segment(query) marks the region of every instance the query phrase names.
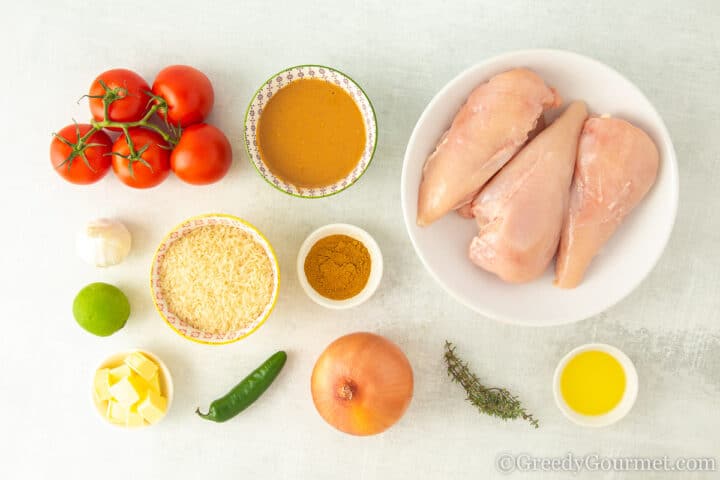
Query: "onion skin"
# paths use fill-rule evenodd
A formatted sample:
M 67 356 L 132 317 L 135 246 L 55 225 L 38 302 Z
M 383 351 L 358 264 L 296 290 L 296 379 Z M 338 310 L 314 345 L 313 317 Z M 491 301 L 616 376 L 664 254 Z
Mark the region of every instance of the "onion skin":
M 341 337 L 331 343 L 319 357 L 312 372 L 311 383 L 312 398 L 318 412 L 328 424 L 345 433 L 362 436 L 381 433 L 397 422 L 404 414 L 412 399 L 414 382 L 412 368 L 407 358 L 397 345 L 383 337 L 372 333 L 358 332 Z

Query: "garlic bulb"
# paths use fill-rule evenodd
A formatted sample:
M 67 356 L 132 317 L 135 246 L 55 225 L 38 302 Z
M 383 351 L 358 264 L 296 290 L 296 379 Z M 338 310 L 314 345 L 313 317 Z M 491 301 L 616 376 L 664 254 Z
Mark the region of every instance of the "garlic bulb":
M 127 228 L 119 221 L 102 218 L 89 222 L 84 229 L 77 234 L 76 241 L 76 250 L 81 259 L 90 264 L 99 267 L 105 267 L 118 264 L 124 260 L 131 248 L 131 235 Z

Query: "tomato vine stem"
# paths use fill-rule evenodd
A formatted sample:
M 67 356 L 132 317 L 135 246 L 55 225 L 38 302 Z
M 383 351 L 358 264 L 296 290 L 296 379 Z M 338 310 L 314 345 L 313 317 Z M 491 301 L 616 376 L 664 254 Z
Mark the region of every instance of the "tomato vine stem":
M 94 98 L 101 98 L 103 103 L 103 120 L 99 121 L 94 119 L 90 121 L 91 128 L 81 137 L 78 124 L 73 120 L 76 126 L 76 135 L 77 139 L 74 143 L 60 135 L 54 134 L 59 140 L 72 148 L 72 152 L 60 166 L 66 164 L 70 167 L 74 158 L 80 156 L 88 166 L 92 169 L 84 153 L 87 148 L 98 146 L 97 144 L 88 144 L 87 142 L 92 135 L 106 128 L 121 129 L 127 141 L 130 152 L 128 157 L 131 174 L 133 162 L 137 161 L 151 169 L 150 165 L 141 157 L 149 145 L 145 145 L 137 152 L 128 133 L 128 129 L 140 127 L 154 131 L 161 136 L 167 145 L 158 145 L 162 148 L 172 149 L 178 143 L 182 130 L 180 126 L 174 127 L 170 124 L 165 116 L 165 124 L 169 133 L 159 126 L 151 122 L 153 115 L 159 111 L 167 111 L 167 103 L 164 98 L 156 95 L 149 91 L 144 93 L 149 97 L 148 105 L 152 104 L 141 119 L 133 122 L 118 122 L 110 119 L 109 108 L 112 103 L 129 95 L 128 89 L 122 87 L 111 89 L 100 79 L 100 84 L 106 92 L 101 96 L 86 95 L 83 97 Z
M 127 137 L 127 129 L 132 128 L 140 127 L 152 130 L 158 133 L 169 145 L 173 146 L 177 143 L 177 139 L 163 130 L 162 128 L 150 122 L 150 118 L 154 115 L 161 106 L 158 104 L 154 104 L 142 119 L 134 122 L 118 122 L 107 119 L 100 121 L 90 121 L 93 128 L 86 136 L 104 128 L 121 128 Z

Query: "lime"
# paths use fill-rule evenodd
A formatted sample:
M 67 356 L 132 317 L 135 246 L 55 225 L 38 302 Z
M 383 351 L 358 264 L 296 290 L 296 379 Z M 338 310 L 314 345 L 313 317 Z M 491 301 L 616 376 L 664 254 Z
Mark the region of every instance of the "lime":
M 125 294 L 118 288 L 107 283 L 97 282 L 85 286 L 77 295 L 73 303 L 73 314 L 78 324 L 87 331 L 98 336 L 108 336 L 123 328 L 130 314 L 130 304 Z

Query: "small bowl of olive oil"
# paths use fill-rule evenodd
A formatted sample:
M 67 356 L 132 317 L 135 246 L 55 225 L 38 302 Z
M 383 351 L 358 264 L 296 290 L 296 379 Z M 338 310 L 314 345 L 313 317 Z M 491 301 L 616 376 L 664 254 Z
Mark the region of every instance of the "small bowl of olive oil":
M 617 348 L 606 344 L 594 343 L 577 347 L 564 356 L 556 368 L 553 381 L 553 388 L 555 400 L 562 413 L 570 420 L 579 425 L 590 427 L 601 427 L 610 425 L 620 420 L 632 409 L 638 394 L 638 379 L 637 372 L 630 358 Z

